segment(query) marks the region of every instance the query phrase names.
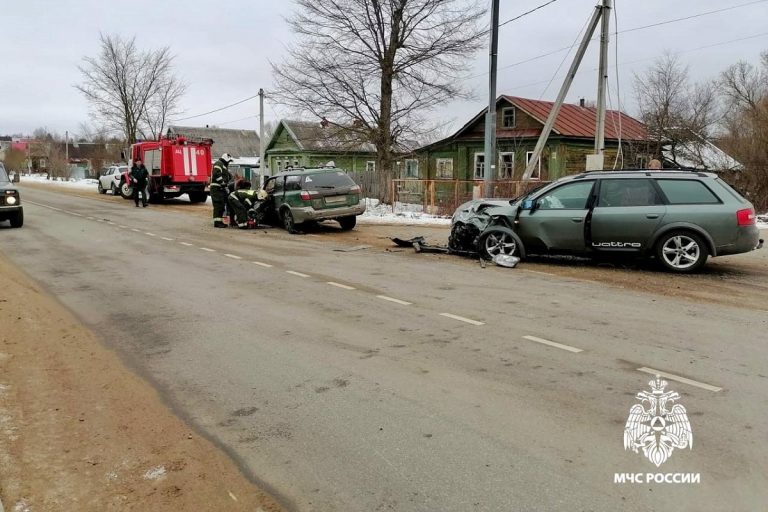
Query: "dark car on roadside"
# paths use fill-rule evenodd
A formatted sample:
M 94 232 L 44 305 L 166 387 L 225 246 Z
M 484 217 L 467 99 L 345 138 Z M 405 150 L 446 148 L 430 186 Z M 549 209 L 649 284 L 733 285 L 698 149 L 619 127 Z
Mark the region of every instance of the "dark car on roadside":
M 360 187 L 342 170 L 332 167 L 302 168 L 289 169 L 265 180 L 264 189 L 269 195 L 269 202 L 265 220 L 273 224 L 281 225 L 289 232 L 296 232 L 304 225 L 326 220 L 336 220 L 343 231 L 355 228 L 357 216 L 363 214 L 366 208 Z
M 12 228 L 19 228 L 23 226 L 24 217 L 23 208 L 21 204 L 21 199 L 19 190 L 12 182 L 3 164 L 0 162 L 0 222 L 8 220 Z
M 625 170 L 588 172 L 562 178 L 519 198 L 508 201 L 490 200 L 471 201 L 460 206 L 453 215 L 449 245 L 453 250 L 476 252 L 488 260 L 499 254 L 514 255 L 524 258 L 532 254 L 575 255 L 592 257 L 608 255 L 640 256 L 653 257 L 667 270 L 681 273 L 692 272 L 702 267 L 709 257 L 743 253 L 762 247 L 753 205 L 714 173 L 683 171 Z

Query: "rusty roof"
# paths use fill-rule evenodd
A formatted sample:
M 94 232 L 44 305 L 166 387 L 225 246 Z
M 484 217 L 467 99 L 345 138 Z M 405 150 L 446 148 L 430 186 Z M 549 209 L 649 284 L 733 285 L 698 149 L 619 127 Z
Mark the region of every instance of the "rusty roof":
M 553 128 L 555 133 L 565 136 L 594 138 L 596 129 L 596 108 L 564 103 L 559 112 Z M 625 140 L 647 140 L 647 128 L 643 123 L 622 112 L 609 109 L 606 113 L 605 139 L 619 139 L 619 124 L 621 124 L 621 138 Z M 525 112 L 544 124 L 554 104 L 551 102 L 504 95 L 502 98 Z

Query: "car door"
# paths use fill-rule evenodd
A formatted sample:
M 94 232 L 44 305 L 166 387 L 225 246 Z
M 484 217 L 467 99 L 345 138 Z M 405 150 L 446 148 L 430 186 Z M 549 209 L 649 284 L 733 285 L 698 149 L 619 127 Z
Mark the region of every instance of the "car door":
M 599 180 L 597 201 L 592 214 L 589 241 L 593 249 L 602 251 L 637 252 L 646 250 L 653 234 L 665 216 L 666 210 L 662 196 L 651 178 L 612 178 Z
M 522 211 L 518 218 L 517 230 L 526 246 L 530 246 L 532 250 L 545 250 L 549 252 L 574 253 L 586 251 L 585 229 L 595 181 L 591 180 L 574 180 L 548 190 L 535 197 L 532 209 Z

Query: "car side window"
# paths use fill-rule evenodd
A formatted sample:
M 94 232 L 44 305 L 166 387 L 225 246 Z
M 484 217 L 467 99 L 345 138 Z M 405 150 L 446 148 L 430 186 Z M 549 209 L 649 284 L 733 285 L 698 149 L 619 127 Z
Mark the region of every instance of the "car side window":
M 283 176 L 278 178 L 273 179 L 274 187 L 272 191 L 272 192 L 277 193 L 279 193 L 283 191 L 284 187 L 284 180 Z
M 556 209 L 585 209 L 595 181 L 589 180 L 568 183 L 545 193 L 537 199 L 537 204 L 538 208 L 543 210 Z
M 621 207 L 644 206 L 660 205 L 664 203 L 650 179 L 604 179 L 600 181 L 600 190 L 597 207 Z
M 301 190 L 301 176 L 287 176 L 285 183 L 285 191 L 296 191 Z
M 684 204 L 720 204 L 721 202 L 717 196 L 703 183 L 697 180 L 657 179 L 657 183 L 668 200 L 669 204 L 675 205 Z

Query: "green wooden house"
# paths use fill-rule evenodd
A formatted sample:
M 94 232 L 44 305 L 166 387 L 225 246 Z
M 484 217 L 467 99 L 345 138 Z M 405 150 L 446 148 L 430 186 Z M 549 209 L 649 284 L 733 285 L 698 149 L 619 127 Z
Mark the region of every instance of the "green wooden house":
M 484 154 L 485 108 L 450 137 L 423 147 L 416 151 L 414 158 L 406 161 L 406 177 L 430 179 L 477 180 L 483 178 L 485 162 Z M 497 116 L 496 132 L 498 157 L 495 180 L 520 180 L 554 103 L 509 96 L 500 96 L 496 102 Z M 596 109 L 582 104 L 563 104 L 533 178 L 541 180 L 553 180 L 568 174 L 584 171 L 586 167 L 586 155 L 593 153 L 596 124 Z M 644 167 L 647 162 L 647 130 L 643 123 L 621 112 L 609 110 L 606 115 L 605 154 L 605 168 L 613 168 L 621 138 L 624 168 Z
M 267 165 L 272 175 L 289 167 L 316 167 L 325 165 L 331 162 L 337 167 L 353 173 L 376 173 L 376 149 L 374 145 L 361 139 L 355 130 L 323 120 L 316 122 L 281 120 L 274 132 L 265 150 Z

